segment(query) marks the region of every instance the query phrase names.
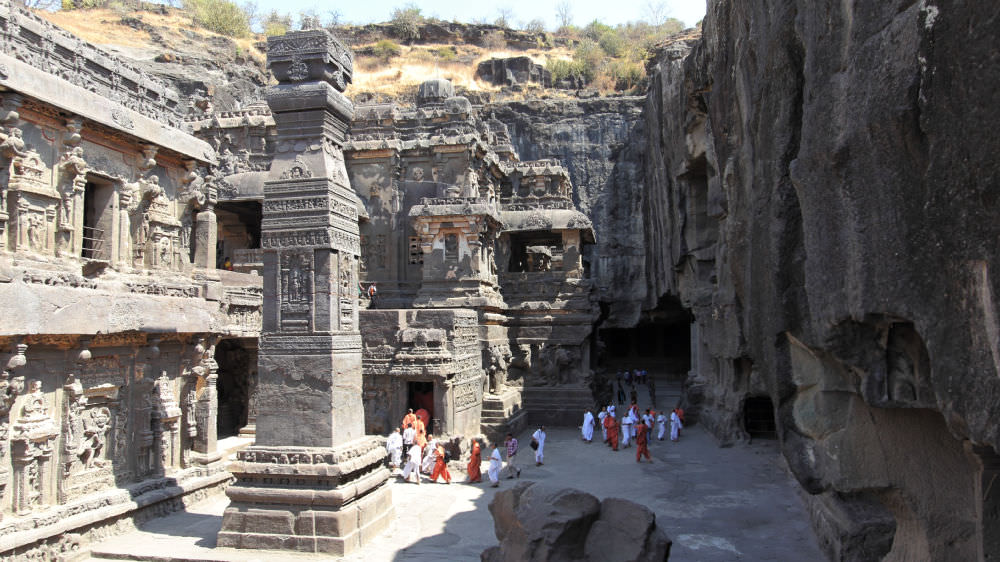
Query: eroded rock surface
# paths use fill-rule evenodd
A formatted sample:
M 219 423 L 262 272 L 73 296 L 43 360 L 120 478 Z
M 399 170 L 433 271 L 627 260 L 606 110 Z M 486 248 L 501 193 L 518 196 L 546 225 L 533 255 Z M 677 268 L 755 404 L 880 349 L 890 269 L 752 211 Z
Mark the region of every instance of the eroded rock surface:
M 616 560 L 629 561 L 664 561 L 668 558 L 671 542 L 655 522 L 655 515 L 647 507 L 619 498 L 607 498 L 600 502 L 594 495 L 577 490 L 530 482 L 523 482 L 509 490 L 499 492 L 488 507 L 494 518 L 495 532 L 500 544 L 483 552 L 483 562 L 584 560 L 589 561 Z
M 741 415 L 745 399 L 762 395 L 773 401 L 785 456 L 801 484 L 812 494 L 813 520 L 830 555 L 838 559 L 977 559 L 997 551 L 997 499 L 985 484 L 996 470 L 996 449 L 1000 442 L 996 304 L 995 191 L 998 174 L 995 107 L 985 102 L 1000 85 L 997 49 L 999 7 L 982 3 L 962 5 L 899 1 L 850 5 L 832 2 L 772 5 L 711 1 L 701 39 L 669 44 L 659 55 L 645 112 L 649 125 L 644 210 L 649 257 L 645 307 L 662 294 L 678 294 L 695 316 L 690 396 L 702 396 L 701 421 L 726 442 L 747 439 Z M 869 523 L 857 526 L 853 512 Z

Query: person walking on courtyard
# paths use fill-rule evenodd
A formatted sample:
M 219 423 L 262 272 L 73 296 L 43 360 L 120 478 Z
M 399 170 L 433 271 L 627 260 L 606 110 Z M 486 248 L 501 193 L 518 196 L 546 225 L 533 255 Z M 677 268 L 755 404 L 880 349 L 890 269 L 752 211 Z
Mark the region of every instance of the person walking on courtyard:
M 607 441 L 614 451 L 618 451 L 618 431 L 617 422 L 613 416 L 609 414 L 604 419 L 604 428 L 606 429 Z
M 502 465 L 502 457 L 497 444 L 494 444 L 490 457 L 490 463 L 488 469 L 488 477 L 492 483 L 492 487 L 498 487 L 499 483 L 500 473 Z
M 656 417 L 656 421 L 658 426 L 658 430 L 657 439 L 661 441 L 663 440 L 666 432 L 666 425 L 668 420 L 664 413 L 660 412 Z
M 622 448 L 629 448 L 632 434 L 634 421 L 630 412 L 623 416 L 621 421 L 622 431 Z
M 505 440 L 507 455 L 507 463 L 508 479 L 513 478 L 516 476 L 519 478 L 521 470 L 516 466 L 515 461 L 518 448 L 518 440 L 510 433 L 508 433 Z
M 653 462 L 648 448 L 648 437 L 649 433 L 648 426 L 644 423 L 640 423 L 637 427 L 636 443 L 637 447 L 636 457 L 637 462 L 641 462 L 642 454 L 646 457 L 649 462 Z
M 535 448 L 535 456 L 536 466 L 540 466 L 544 464 L 544 448 L 546 435 L 544 426 L 540 426 L 533 434 L 532 437 L 534 443 L 537 443 L 537 448 Z
M 416 433 L 414 441 L 423 451 L 428 441 L 428 436 L 426 433 L 425 425 L 423 421 L 420 417 L 417 417 L 414 422 L 413 426 Z
M 421 482 L 420 470 L 419 467 L 421 459 L 420 447 L 410 447 L 408 453 L 407 461 L 400 476 L 405 481 L 409 482 L 409 476 L 411 472 L 415 475 L 418 486 Z
M 390 466 L 393 468 L 400 468 L 403 446 L 403 439 L 401 434 L 399 428 L 395 428 L 392 434 L 388 437 L 386 445 L 390 458 Z
M 434 468 L 436 458 L 435 453 L 438 442 L 432 435 L 428 435 L 429 440 L 423 450 L 423 458 L 421 466 L 421 471 L 425 474 L 430 474 Z
M 670 421 L 670 437 L 671 441 L 677 441 L 678 439 L 680 430 L 683 426 L 680 418 L 676 410 L 671 412 Z
M 621 380 L 619 378 L 617 389 L 617 400 L 619 404 L 623 404 L 625 400 L 626 396 L 625 394 L 624 387 Z
M 608 414 L 607 409 L 602 409 L 598 415 L 599 422 L 602 432 L 603 440 L 604 444 L 608 442 L 608 436 L 607 429 L 604 422 Z
M 407 457 L 410 449 L 414 443 L 416 433 L 414 428 L 413 428 L 412 424 L 407 424 L 404 430 L 402 435 L 403 443 L 403 456 Z
M 451 476 L 447 466 L 445 450 L 442 444 L 436 441 L 436 446 L 433 450 L 435 461 L 434 470 L 431 476 L 432 482 L 437 482 L 438 477 L 444 477 L 446 485 L 451 483 Z
M 584 415 L 583 425 L 581 427 L 583 441 L 588 443 L 592 442 L 594 427 L 594 418 L 592 413 L 588 410 Z
M 477 439 L 472 441 L 470 460 L 467 466 L 468 479 L 469 483 L 477 483 L 481 482 L 481 448 Z

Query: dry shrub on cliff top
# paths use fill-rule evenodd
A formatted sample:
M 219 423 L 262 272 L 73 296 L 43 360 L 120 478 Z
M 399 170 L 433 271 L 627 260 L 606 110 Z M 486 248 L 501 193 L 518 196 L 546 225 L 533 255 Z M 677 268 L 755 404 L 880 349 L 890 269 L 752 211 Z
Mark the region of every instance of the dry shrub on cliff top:
M 183 9 L 188 12 L 195 23 L 208 30 L 229 37 L 245 37 L 251 34 L 250 22 L 246 12 L 240 7 L 230 0 L 183 0 Z

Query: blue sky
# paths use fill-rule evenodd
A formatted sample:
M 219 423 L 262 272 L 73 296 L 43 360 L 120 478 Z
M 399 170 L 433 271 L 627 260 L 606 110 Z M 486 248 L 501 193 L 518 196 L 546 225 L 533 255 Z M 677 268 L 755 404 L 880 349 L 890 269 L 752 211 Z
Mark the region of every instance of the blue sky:
M 511 15 L 510 22 L 514 25 L 536 19 L 543 20 L 550 29 L 557 27 L 556 7 L 564 0 L 499 0 L 488 2 L 464 0 L 413 1 L 421 10 L 423 15 L 466 22 L 483 21 L 493 22 L 500 14 L 501 9 L 508 9 Z M 608 24 L 615 24 L 641 20 L 649 21 L 650 7 L 664 6 L 667 16 L 682 20 L 689 28 L 705 16 L 706 0 L 570 0 L 574 25 L 584 25 L 596 19 Z M 337 10 L 342 22 L 360 24 L 387 21 L 394 9 L 408 4 L 407 0 L 357 0 L 325 2 L 314 0 L 255 0 L 262 13 L 274 9 L 280 12 L 296 14 L 304 10 L 314 10 L 326 21 L 330 10 Z

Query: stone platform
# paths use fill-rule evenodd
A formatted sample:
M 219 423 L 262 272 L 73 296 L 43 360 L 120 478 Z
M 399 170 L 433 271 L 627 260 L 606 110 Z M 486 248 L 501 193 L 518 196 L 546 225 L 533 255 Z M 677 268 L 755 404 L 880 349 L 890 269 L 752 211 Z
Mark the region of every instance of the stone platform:
M 533 427 L 538 425 L 555 426 L 579 426 L 582 421 L 583 412 L 587 410 L 596 411 L 595 401 L 591 390 L 586 387 L 574 387 L 559 386 L 555 387 L 533 387 L 525 388 L 523 392 L 523 399 L 524 407 L 528 414 L 527 422 Z
M 238 453 L 237 460 L 230 468 L 238 482 L 225 492 L 232 502 L 223 515 L 222 527 L 218 534 L 218 546 L 246 549 L 279 549 L 344 556 L 358 549 L 384 529 L 392 517 L 392 497 L 386 482 L 391 474 L 384 466 L 386 451 L 376 438 L 363 438 L 335 448 L 289 447 L 253 447 Z

